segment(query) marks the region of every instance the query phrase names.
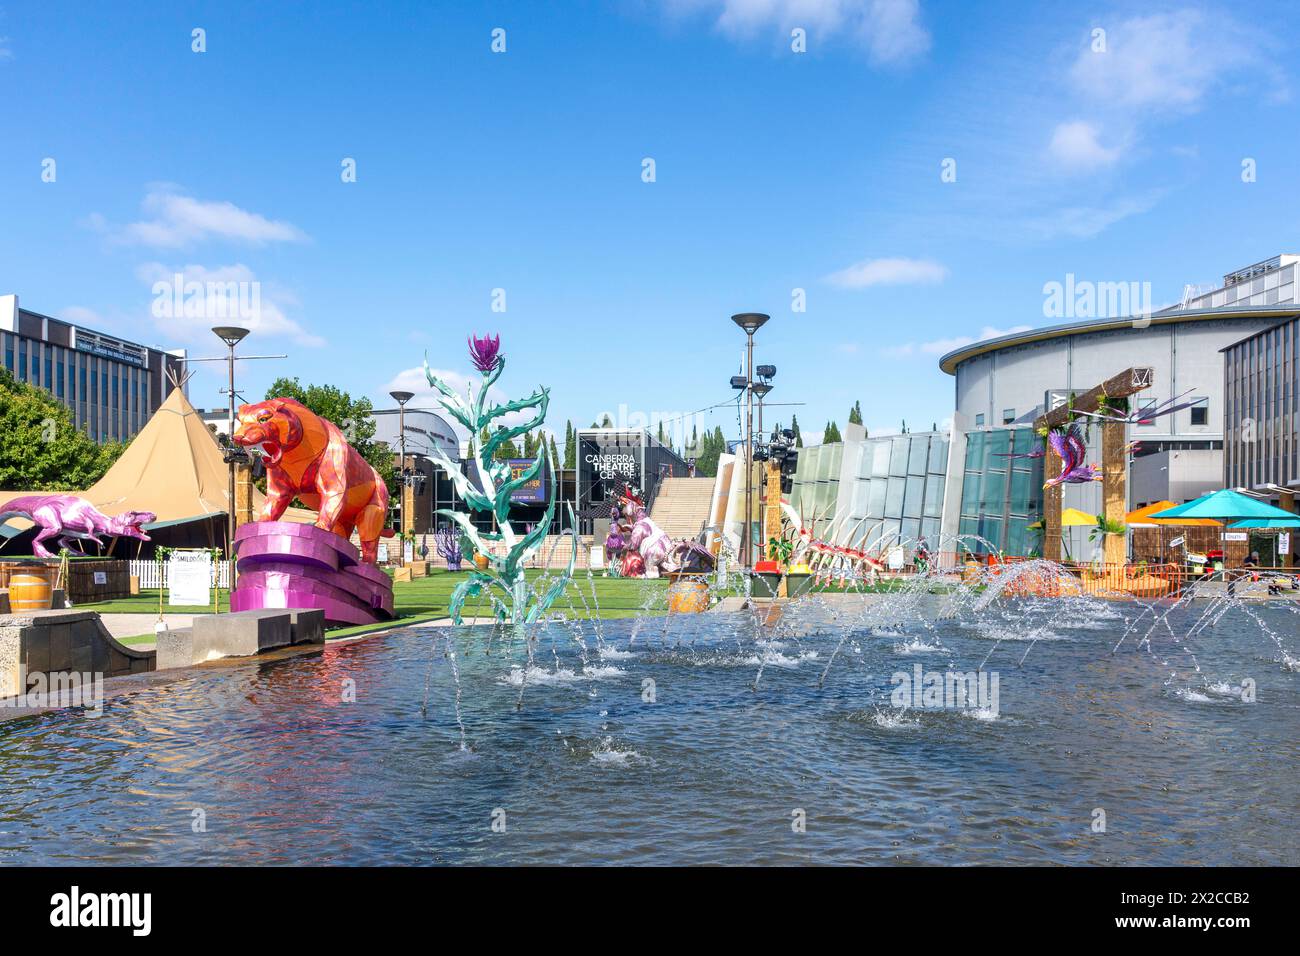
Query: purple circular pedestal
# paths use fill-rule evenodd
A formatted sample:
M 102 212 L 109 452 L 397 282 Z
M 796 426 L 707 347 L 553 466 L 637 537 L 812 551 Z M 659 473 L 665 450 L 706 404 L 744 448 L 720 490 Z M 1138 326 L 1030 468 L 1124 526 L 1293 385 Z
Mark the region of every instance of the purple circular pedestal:
M 392 582 L 388 575 L 377 567 L 361 563 L 356 549 L 342 537 L 314 526 L 284 521 L 248 523 L 237 530 L 235 538 L 239 577 L 238 585 L 231 597 L 231 610 L 295 608 L 318 608 L 325 611 L 327 625 L 372 623 L 393 617 Z

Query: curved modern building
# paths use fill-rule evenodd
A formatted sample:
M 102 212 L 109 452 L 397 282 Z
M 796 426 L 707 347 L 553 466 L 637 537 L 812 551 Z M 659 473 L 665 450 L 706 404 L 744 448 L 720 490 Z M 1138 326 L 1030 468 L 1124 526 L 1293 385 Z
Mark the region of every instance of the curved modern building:
M 1161 500 L 1185 501 L 1224 486 L 1225 388 L 1224 348 L 1300 316 L 1300 256 L 1280 255 L 1226 275 L 1222 287 L 1186 296 L 1182 304 L 1146 316 L 1084 319 L 973 342 L 941 357 L 940 368 L 955 377 L 955 409 L 942 533 L 978 535 L 1011 554 L 1032 552 L 1033 528 L 1041 509 L 1041 460 L 1008 458 L 1008 448 L 1017 453 L 1036 443 L 1026 431 L 1037 416 L 1132 366 L 1152 367 L 1152 387 L 1135 398 L 1145 406 L 1180 396 L 1194 405 L 1148 423 L 1130 426 L 1129 439 L 1135 442 L 1128 485 L 1130 509 Z M 1064 504 L 1093 515 L 1101 509 L 1098 484 L 1066 486 Z M 1075 559 L 1092 557 L 1085 527 L 1066 539 Z M 1089 448 L 1098 461 L 1100 447 Z
M 1032 420 L 1048 405 L 1073 392 L 1083 392 L 1130 366 L 1153 367 L 1153 388 L 1140 397 L 1156 402 L 1189 392 L 1200 404 L 1142 427 L 1134 437 L 1155 443 L 1219 441 L 1223 440 L 1224 372 L 1221 349 L 1300 314 L 1297 304 L 1214 308 L 1177 308 L 1155 313 L 1147 319 L 1096 319 L 1040 328 L 970 344 L 942 356 L 939 367 L 956 377 L 955 409 L 967 428 L 985 428 Z

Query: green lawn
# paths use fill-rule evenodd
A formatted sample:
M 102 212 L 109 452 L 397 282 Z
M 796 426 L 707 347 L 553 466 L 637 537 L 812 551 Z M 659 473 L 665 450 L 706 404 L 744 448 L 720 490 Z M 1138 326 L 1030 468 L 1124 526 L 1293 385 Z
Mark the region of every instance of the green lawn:
M 555 609 L 563 613 L 586 617 L 618 618 L 643 613 L 642 608 L 653 595 L 656 607 L 652 613 L 664 612 L 662 592 L 667 588 L 667 580 L 624 579 L 595 576 L 589 584 L 585 572 L 577 572 L 568 592 L 557 601 Z M 448 617 L 451 593 L 468 575 L 468 571 L 452 572 L 434 569 L 428 577 L 394 584 L 394 602 L 396 614 L 404 624 Z M 136 596 L 101 602 L 78 605 L 79 609 L 94 610 L 103 613 L 157 613 L 159 606 L 158 590 L 147 590 Z M 164 613 L 187 614 L 212 613 L 212 605 L 193 607 L 164 605 Z M 331 630 L 330 637 L 350 636 L 392 624 L 361 626 Z M 471 599 L 463 609 L 466 616 L 491 616 L 490 608 L 485 602 L 480 609 L 477 599 Z M 228 593 L 223 591 L 219 595 L 221 612 L 228 611 Z M 532 570 L 525 572 L 531 581 L 542 576 L 543 572 Z M 126 642 L 152 641 L 152 634 L 130 639 Z
M 585 618 L 598 616 L 604 619 L 631 617 L 640 614 L 661 614 L 666 612 L 664 593 L 669 583 L 664 579 L 607 578 L 595 575 L 589 583 L 585 572 L 577 572 L 568 592 L 557 601 L 554 609 L 564 614 Z M 448 617 L 451 593 L 468 575 L 468 571 L 452 572 L 434 569 L 428 577 L 394 584 L 395 611 L 402 625 Z M 156 613 L 159 607 L 159 591 L 151 590 L 134 597 L 81 605 L 77 607 L 104 613 Z M 352 636 L 393 626 L 392 622 L 330 630 L 329 637 Z M 472 598 L 463 609 L 464 616 L 492 616 L 489 605 Z M 212 605 L 200 607 L 164 607 L 165 613 L 188 614 L 212 613 Z M 867 591 L 889 591 L 901 586 L 899 582 L 885 581 Z M 152 634 L 127 639 L 126 643 L 152 642 Z M 223 591 L 220 596 L 220 611 L 228 611 L 228 594 Z M 536 580 L 544 572 L 532 570 L 526 572 L 530 580 Z M 838 587 L 828 586 L 816 590 L 839 591 Z M 653 606 L 648 611 L 642 610 L 648 602 Z

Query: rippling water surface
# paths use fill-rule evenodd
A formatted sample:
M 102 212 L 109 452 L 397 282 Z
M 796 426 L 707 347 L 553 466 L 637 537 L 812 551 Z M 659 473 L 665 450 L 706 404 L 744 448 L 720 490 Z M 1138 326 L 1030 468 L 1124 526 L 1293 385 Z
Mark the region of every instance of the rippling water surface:
M 532 648 L 486 629 L 413 628 L 276 663 L 240 665 L 110 699 L 99 719 L 64 713 L 0 724 L 0 861 L 4 863 L 329 864 L 535 863 L 1300 864 L 1296 811 L 1300 804 L 1300 715 L 1294 654 L 1296 614 L 1288 610 L 1233 611 L 1182 641 L 1200 612 L 1180 609 L 1141 642 L 1156 616 L 1139 605 L 1080 603 L 1035 612 L 1010 602 L 981 616 L 933 622 L 918 613 L 893 621 L 808 605 L 768 628 L 735 614 L 543 628 Z M 998 709 L 898 709 L 890 703 L 896 672 L 974 670 L 984 659 L 998 678 Z M 1144 621 L 1112 655 L 1116 643 L 1140 613 Z

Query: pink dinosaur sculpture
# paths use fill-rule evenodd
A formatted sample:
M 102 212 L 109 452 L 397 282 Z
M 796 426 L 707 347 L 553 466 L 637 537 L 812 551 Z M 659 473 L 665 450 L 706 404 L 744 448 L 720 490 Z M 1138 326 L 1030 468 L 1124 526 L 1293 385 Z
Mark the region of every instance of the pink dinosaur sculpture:
M 134 538 L 143 541 L 151 540 L 140 526 L 156 521 L 154 513 L 130 511 L 111 517 L 103 514 L 82 498 L 64 494 L 25 496 L 13 499 L 0 506 L 0 524 L 12 517 L 25 517 L 41 528 L 33 542 L 33 552 L 37 557 L 51 558 L 56 556 L 46 549 L 43 542 L 57 537 L 59 546 L 79 554 L 85 553 L 80 546 L 73 548 L 73 542 L 89 540 L 103 546 L 102 535 Z

